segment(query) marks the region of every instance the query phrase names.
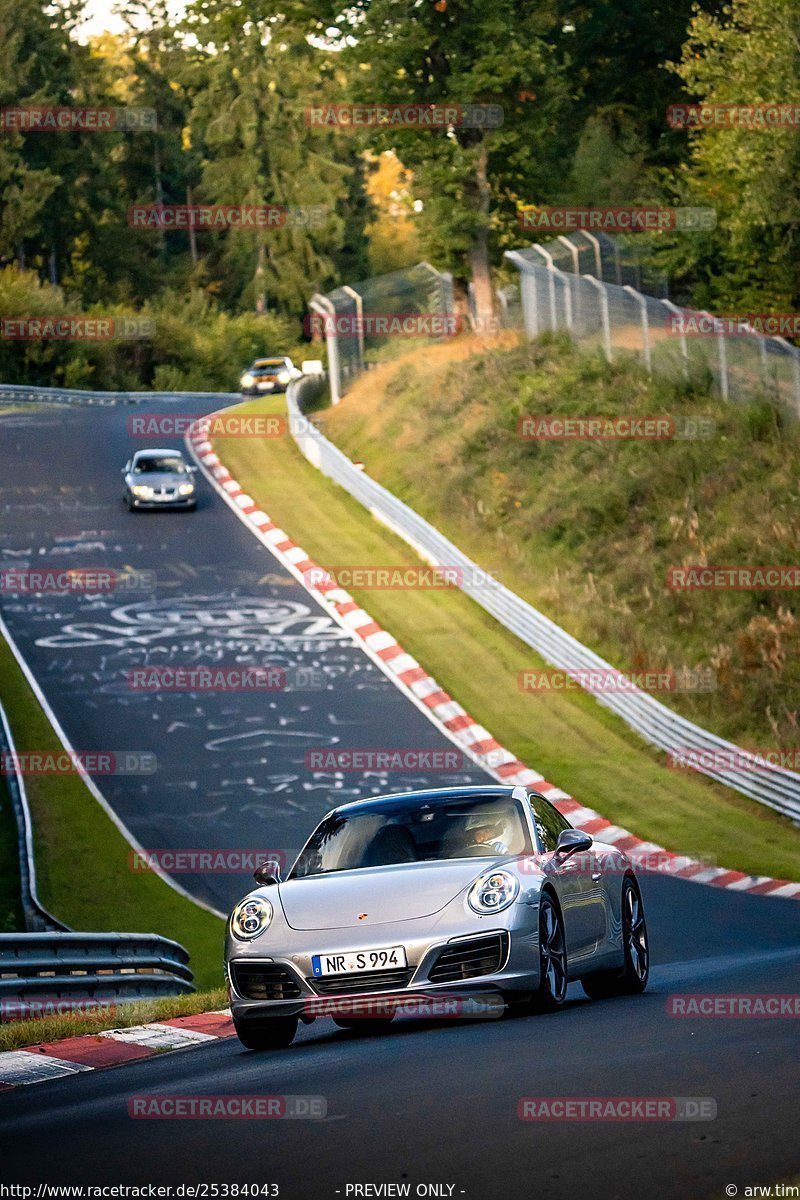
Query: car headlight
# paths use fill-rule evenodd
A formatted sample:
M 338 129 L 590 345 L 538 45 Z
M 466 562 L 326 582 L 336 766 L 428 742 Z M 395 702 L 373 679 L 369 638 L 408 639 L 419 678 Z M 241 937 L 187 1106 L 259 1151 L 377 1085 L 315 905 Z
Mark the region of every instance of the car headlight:
M 194 484 L 186 482 L 180 485 L 178 489 L 179 494 L 184 496 L 189 495 L 194 491 Z
M 252 386 L 255 382 L 254 376 L 249 373 L 245 373 L 241 378 L 240 382 L 241 386 L 246 387 Z
M 287 371 L 283 371 L 278 374 L 277 378 L 280 383 L 285 385 L 290 381 L 291 377 L 290 373 Z
M 273 908 L 268 900 L 258 897 L 250 897 L 240 902 L 234 909 L 230 918 L 230 932 L 239 940 L 251 940 L 258 936 L 266 930 L 271 922 L 273 914 Z
M 131 490 L 135 495 L 143 497 L 148 497 L 153 494 L 153 490 L 150 486 L 144 485 L 134 485 Z
M 484 914 L 502 911 L 513 903 L 519 893 L 519 880 L 507 871 L 495 869 L 484 874 L 474 883 L 468 895 L 469 906 L 477 913 Z

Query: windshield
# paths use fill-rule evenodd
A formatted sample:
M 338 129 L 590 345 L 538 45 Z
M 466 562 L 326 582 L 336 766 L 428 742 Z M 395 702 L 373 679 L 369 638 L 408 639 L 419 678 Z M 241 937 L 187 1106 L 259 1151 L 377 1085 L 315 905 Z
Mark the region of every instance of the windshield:
M 165 473 L 182 474 L 187 472 L 186 464 L 180 456 L 161 456 L 159 457 L 150 457 L 138 459 L 135 463 L 133 469 L 135 474 L 146 473 Z
M 276 369 L 282 369 L 285 367 L 285 363 L 283 359 L 265 359 L 263 360 L 258 360 L 254 363 L 253 370 Z
M 530 853 L 531 847 L 519 803 L 507 797 L 479 797 L 428 802 L 394 798 L 386 803 L 373 802 L 367 807 L 329 814 L 311 836 L 291 874 L 292 878 L 353 869 L 404 863 Z

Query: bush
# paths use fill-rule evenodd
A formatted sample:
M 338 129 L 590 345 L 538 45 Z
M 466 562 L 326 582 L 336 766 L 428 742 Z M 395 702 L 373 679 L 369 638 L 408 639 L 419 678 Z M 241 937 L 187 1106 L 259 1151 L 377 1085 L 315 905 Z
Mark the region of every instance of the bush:
M 298 345 L 300 332 L 297 322 L 279 315 L 247 313 L 232 315 L 223 311 L 201 291 L 167 294 L 138 311 L 122 305 L 95 306 L 84 313 L 61 289 L 41 282 L 35 273 L 12 266 L 0 271 L 0 311 L 5 316 L 31 317 L 80 315 L 135 319 L 152 322 L 152 336 L 100 341 L 16 341 L 0 338 L 0 382 L 108 390 L 169 390 L 234 391 L 243 367 L 259 355 L 285 353 L 305 357 L 306 351 Z

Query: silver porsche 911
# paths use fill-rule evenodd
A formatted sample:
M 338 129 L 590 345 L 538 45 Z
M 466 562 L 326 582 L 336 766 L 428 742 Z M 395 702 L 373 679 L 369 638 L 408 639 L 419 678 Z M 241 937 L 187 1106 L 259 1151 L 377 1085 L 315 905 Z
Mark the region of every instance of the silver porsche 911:
M 579 979 L 590 998 L 639 993 L 646 987 L 649 970 L 648 941 L 640 888 L 626 855 L 576 829 L 542 796 L 526 788 L 490 785 L 414 792 L 349 803 L 325 815 L 284 880 L 276 863 L 263 863 L 254 874 L 259 886 L 236 905 L 228 921 L 225 963 L 234 1024 L 241 1043 L 254 1050 L 288 1046 L 299 1023 L 331 1012 L 331 999 L 368 1002 L 372 1016 L 333 1015 L 337 1025 L 375 1030 L 413 997 L 495 995 L 506 1005 L 551 1011 L 564 1005 L 568 982 Z M 358 1013 L 359 1009 L 342 1005 L 338 1012 Z

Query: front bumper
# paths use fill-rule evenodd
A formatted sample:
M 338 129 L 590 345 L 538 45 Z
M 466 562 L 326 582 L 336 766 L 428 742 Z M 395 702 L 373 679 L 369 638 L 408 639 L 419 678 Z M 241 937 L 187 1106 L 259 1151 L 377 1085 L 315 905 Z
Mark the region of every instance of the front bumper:
M 470 997 L 501 994 L 524 999 L 539 985 L 538 907 L 519 905 L 506 926 L 495 921 L 487 928 L 478 921 L 472 929 L 433 931 L 404 931 L 400 936 L 396 926 L 382 933 L 379 926 L 371 928 L 369 939 L 358 936 L 361 931 L 316 931 L 302 936 L 314 939 L 311 951 L 268 954 L 266 943 L 259 952 L 252 944 L 229 941 L 226 962 L 226 974 L 233 1017 L 238 1022 L 257 1021 L 266 1017 L 301 1016 L 306 1019 L 327 1015 L 347 1014 L 359 1000 L 366 1014 L 377 1015 L 381 1005 L 411 1005 L 425 997 Z M 376 972 L 314 979 L 311 955 L 384 947 L 390 945 L 403 945 L 408 965 L 405 979 L 398 978 L 403 972 L 388 973 L 385 988 Z M 469 954 L 469 945 L 496 936 L 502 939 L 502 951 L 492 971 L 439 980 L 436 969 L 443 951 Z M 244 994 L 243 980 L 263 966 L 271 976 L 280 976 L 284 981 L 279 990 L 287 994 L 281 999 L 252 998 Z M 467 1003 L 463 1015 L 470 1016 L 471 1008 Z
M 285 392 L 287 386 L 275 381 L 251 385 L 248 387 L 241 387 L 241 394 L 244 396 L 249 396 L 253 397 L 261 395 L 270 395 Z
M 197 501 L 196 495 L 185 497 L 168 497 L 163 499 L 143 498 L 128 493 L 127 499 L 133 509 L 190 509 L 196 507 Z

